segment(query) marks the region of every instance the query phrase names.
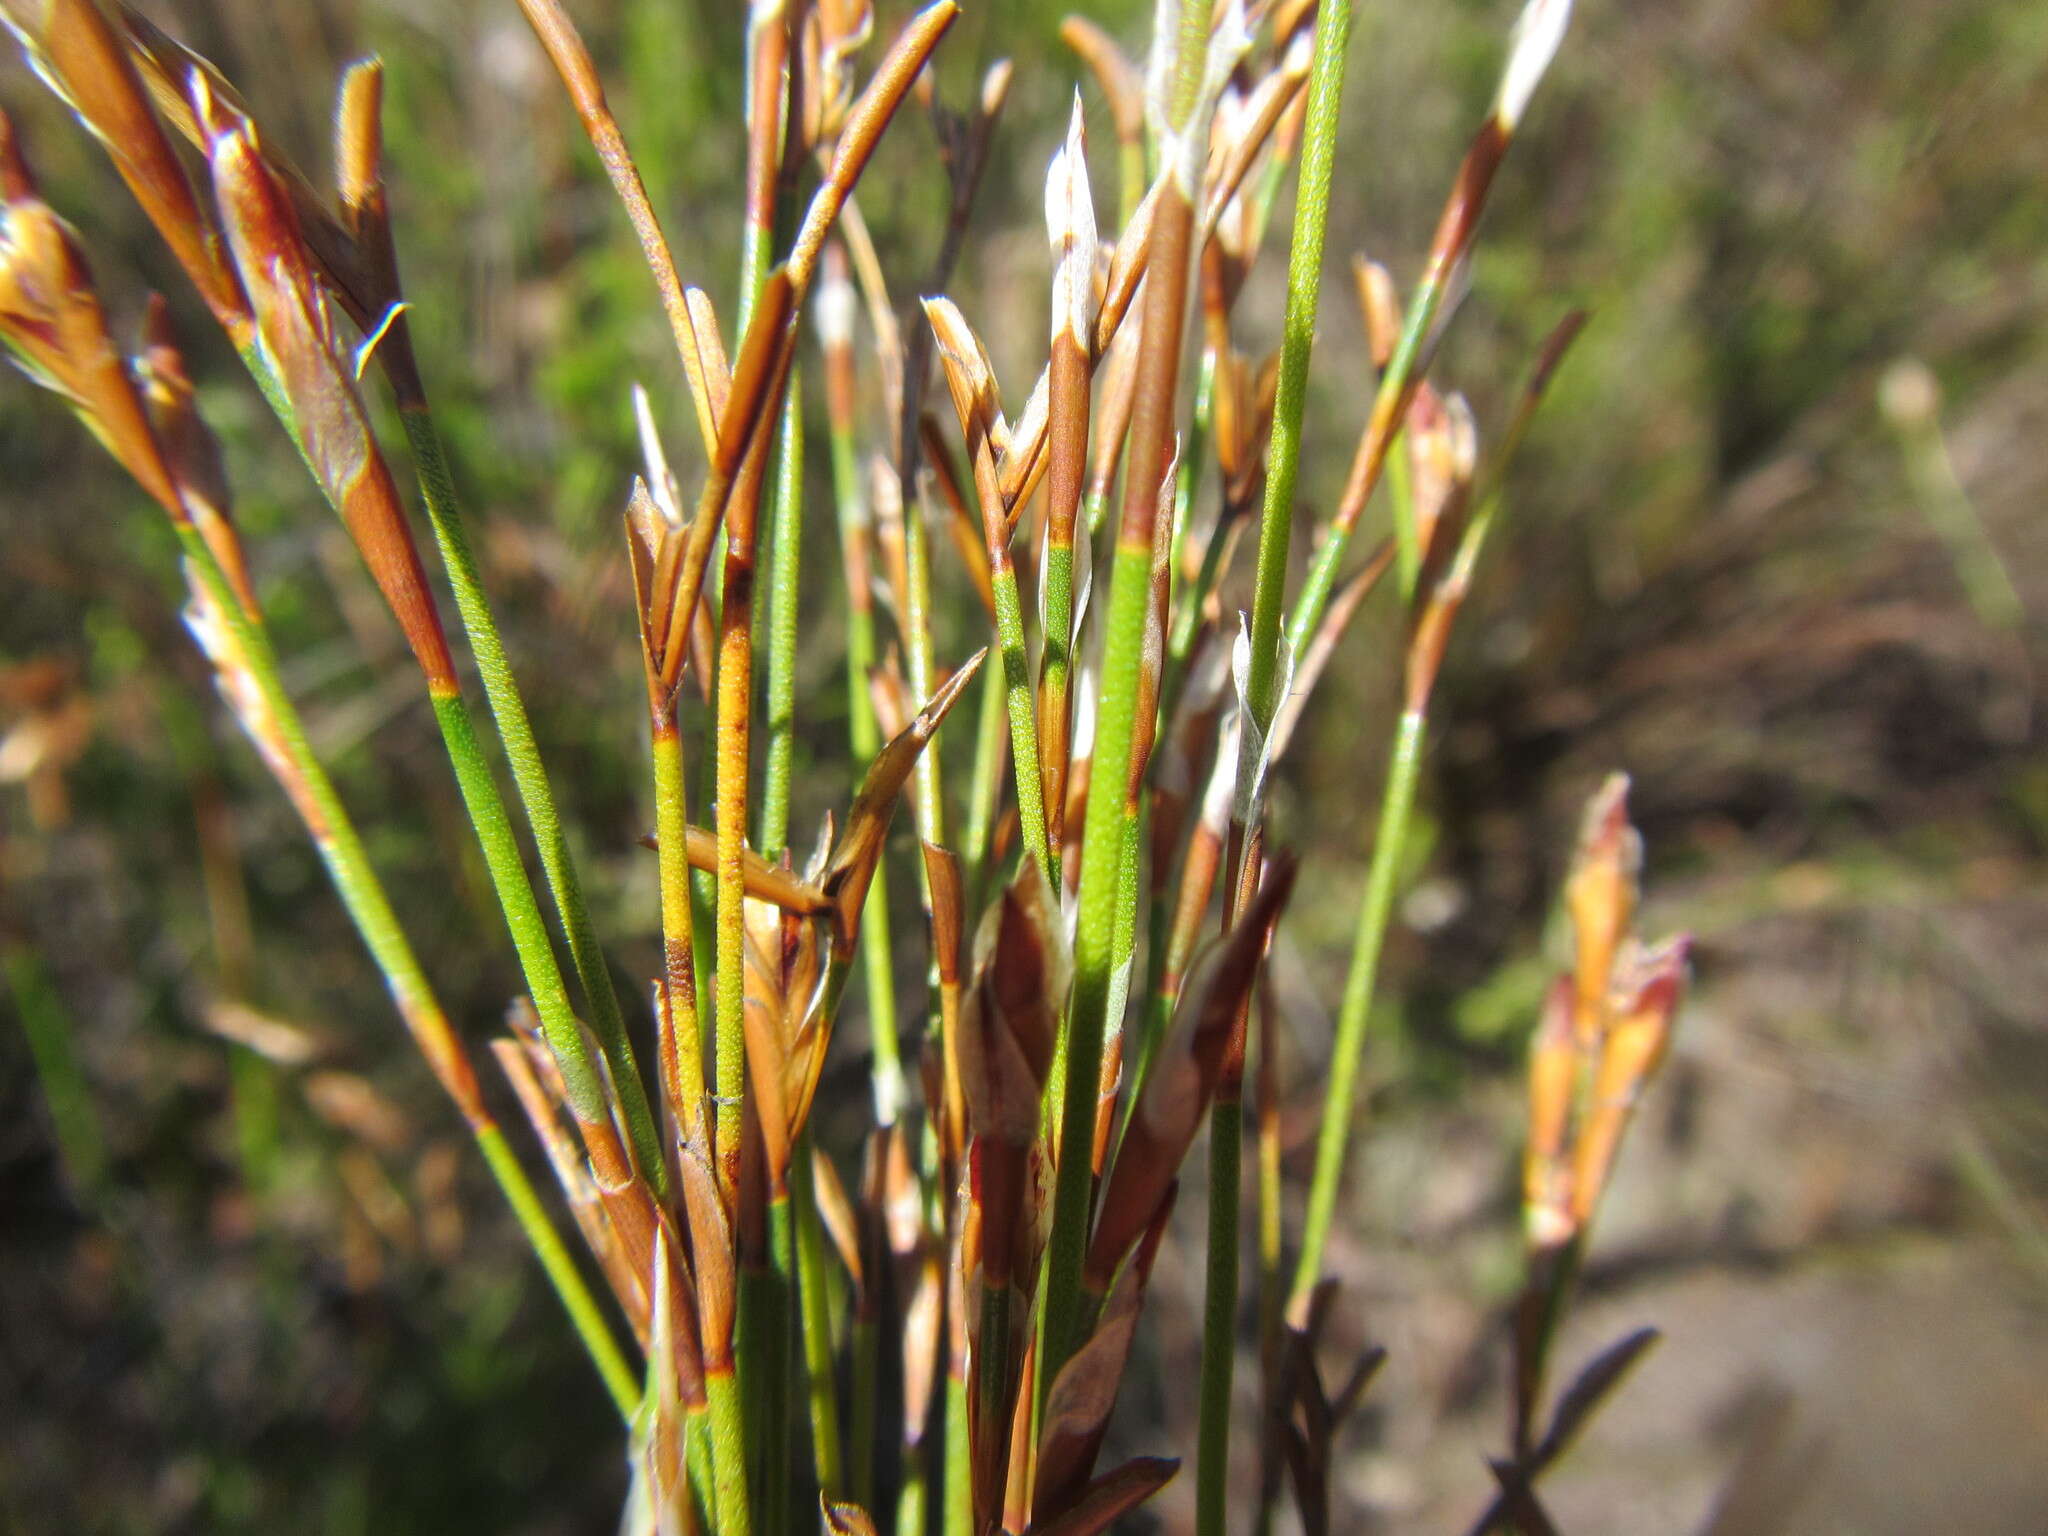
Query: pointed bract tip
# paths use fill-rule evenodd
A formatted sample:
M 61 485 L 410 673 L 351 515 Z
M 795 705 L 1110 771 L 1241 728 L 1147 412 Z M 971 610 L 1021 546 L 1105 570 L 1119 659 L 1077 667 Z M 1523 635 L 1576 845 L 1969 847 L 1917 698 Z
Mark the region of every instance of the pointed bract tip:
M 1086 349 L 1094 327 L 1095 294 L 1093 277 L 1099 239 L 1085 152 L 1085 127 L 1078 90 L 1067 137 L 1052 159 L 1045 187 L 1045 219 L 1055 265 L 1052 316 L 1055 336 L 1066 330 Z
M 373 54 L 345 66 L 339 84 L 336 120 L 336 179 L 339 198 L 345 210 L 374 197 L 381 183 L 383 70 L 382 60 Z
M 1014 66 L 1010 59 L 1004 58 L 994 62 L 985 73 L 982 80 L 979 105 L 980 115 L 985 120 L 993 119 L 999 114 L 1005 102 L 1014 74 Z
M 684 520 L 678 500 L 677 483 L 671 469 L 654 419 L 650 400 L 643 386 L 636 381 L 632 387 L 632 404 L 644 462 L 646 483 L 666 522 L 672 527 L 682 527 Z
M 1506 132 L 1511 134 L 1519 123 L 1535 91 L 1558 52 L 1570 20 L 1573 0 L 1527 0 L 1511 35 L 1509 54 L 1495 106 L 1495 115 Z

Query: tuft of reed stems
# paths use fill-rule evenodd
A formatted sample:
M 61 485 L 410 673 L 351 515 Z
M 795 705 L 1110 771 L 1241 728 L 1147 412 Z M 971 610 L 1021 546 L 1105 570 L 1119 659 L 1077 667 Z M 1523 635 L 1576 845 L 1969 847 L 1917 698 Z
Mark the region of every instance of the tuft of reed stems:
M 817 1516 L 829 1531 L 1087 1536 L 1107 1530 L 1175 1475 L 1170 1458 L 1099 1466 L 1187 1159 L 1209 1137 L 1195 1526 L 1220 1533 L 1249 1505 L 1264 1530 L 1288 1482 L 1308 1529 L 1326 1528 L 1333 1440 L 1382 1357 L 1326 1387 L 1318 1353 L 1338 1292 L 1324 1265 L 1373 997 L 1422 771 L 1432 695 L 1517 449 L 1582 317 L 1558 326 L 1490 452 L 1465 401 L 1430 382 L 1493 181 L 1569 20 L 1570 0 L 1529 0 L 1411 295 L 1361 256 L 1356 272 L 1379 382 L 1347 475 L 1290 606 L 1305 417 L 1352 12 L 1348 0 L 1162 0 L 1142 64 L 1085 17 L 1062 30 L 1109 104 L 1117 165 L 1114 227 L 1100 226 L 1080 93 L 1044 183 L 1049 322 L 1043 371 L 1012 418 L 969 314 L 949 295 L 1012 76 L 998 60 L 962 108 L 944 101 L 929 66 L 959 13 L 952 0 L 915 11 L 861 79 L 877 19 L 868 0 L 752 0 L 746 26 L 742 263 L 727 311 L 685 277 L 565 0 L 519 0 L 631 225 L 674 341 L 697 435 L 672 465 L 656 390 L 631 389 L 642 459 L 620 477 L 645 692 L 661 950 L 643 1018 L 622 1008 L 463 516 L 411 339 L 385 185 L 382 66 L 366 59 L 342 74 L 331 198 L 282 158 L 219 70 L 110 0 L 0 0 L 0 17 L 114 165 L 240 354 L 358 548 L 419 669 L 524 980 L 492 1051 L 639 1359 L 629 1356 L 527 1179 L 287 695 L 220 459 L 160 300 L 132 357 L 115 341 L 78 236 L 42 201 L 8 121 L 0 116 L 0 331 L 33 378 L 61 396 L 169 519 L 187 561 L 190 623 L 232 712 L 302 819 L 425 1061 L 464 1118 L 630 1429 L 627 1532 L 778 1536 Z M 1618 779 L 1594 800 L 1565 897 L 1578 947 L 1534 1034 L 1510 1450 L 1478 1529 L 1545 1528 L 1534 1486 L 1651 1339 L 1631 1334 L 1549 1400 L 1550 1346 L 1633 1107 L 1670 1040 L 1687 951 L 1634 938 L 1638 853 Z M 1401 701 L 1288 1285 L 1281 1039 L 1265 964 L 1297 874 L 1267 791 L 1352 619 L 1390 572 L 1406 619 Z M 846 619 L 847 742 L 864 775 L 815 839 L 793 825 L 808 592 L 805 434 L 825 435 Z M 940 144 L 948 219 L 921 281 L 894 295 L 857 195 L 877 143 L 914 98 Z M 390 386 L 434 539 L 555 913 L 542 914 L 362 380 L 372 361 Z M 855 971 L 867 1018 L 873 1127 L 845 1184 L 813 1114 Z M 1246 1228 L 1251 1229 L 1262 1376 L 1258 1497 L 1232 1501 L 1227 1473 Z M 1282 333 L 1266 355 L 1236 311 L 1297 157 Z M 913 879 L 923 901 L 926 1006 L 899 991 L 889 886 Z M 935 739 L 986 663 L 968 776 L 945 774 Z M 1384 477 L 1393 516 L 1368 560 L 1348 553 Z M 1258 508 L 1249 615 L 1222 604 Z M 67 1115 L 68 1151 L 83 1182 L 104 1176 L 85 1119 Z M 1245 1222 L 1241 1169 L 1249 1103 L 1259 1210 Z M 888 838 L 898 800 L 909 800 L 915 867 Z M 711 721 L 701 740 L 681 694 L 691 671 Z M 692 822 L 691 773 L 709 774 L 709 826 Z M 561 937 L 582 994 L 579 1014 L 555 951 Z M 807 312 L 819 366 L 798 365 Z M 942 378 L 951 420 L 925 405 Z

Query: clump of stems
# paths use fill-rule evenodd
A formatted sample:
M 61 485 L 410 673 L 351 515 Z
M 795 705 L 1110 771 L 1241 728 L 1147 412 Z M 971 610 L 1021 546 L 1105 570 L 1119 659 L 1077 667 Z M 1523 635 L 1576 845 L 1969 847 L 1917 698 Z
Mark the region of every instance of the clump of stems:
M 1581 317 L 1559 326 L 1490 452 L 1464 399 L 1429 382 L 1495 176 L 1568 21 L 1569 0 L 1529 0 L 1412 294 L 1360 264 L 1377 391 L 1301 587 L 1287 594 L 1304 481 L 1302 442 L 1351 21 L 1349 0 L 1162 0 L 1145 62 L 1083 17 L 1063 30 L 1111 107 L 1116 218 L 1101 224 L 1080 95 L 1046 178 L 1046 362 L 1013 417 L 968 310 L 948 295 L 1012 77 L 999 61 L 955 107 L 928 70 L 959 9 L 939 0 L 910 16 L 862 76 L 876 27 L 866 0 L 753 0 L 747 11 L 741 272 L 726 309 L 685 277 L 565 0 L 519 0 L 628 218 L 671 333 L 696 432 L 672 460 L 657 389 L 631 391 L 643 451 L 619 484 L 646 703 L 660 966 L 623 1008 L 474 553 L 410 334 L 385 192 L 378 63 L 343 73 L 331 196 L 288 163 L 212 65 L 108 0 L 0 0 L 0 12 L 45 79 L 95 135 L 270 402 L 398 622 L 423 680 L 524 984 L 492 1049 L 616 1311 L 607 1318 L 520 1168 L 286 692 L 219 460 L 160 302 L 132 358 L 113 338 L 76 236 L 48 209 L 0 118 L 0 329 L 35 379 L 62 395 L 168 518 L 187 561 L 191 624 L 230 708 L 306 825 L 413 1038 L 472 1131 L 631 1430 L 629 1531 L 780 1535 L 818 1517 L 832 1531 L 1099 1533 L 1174 1475 L 1171 1459 L 1097 1467 L 1187 1158 L 1210 1137 L 1196 1518 L 1204 1533 L 1231 1528 L 1229 1415 L 1238 1332 L 1245 1105 L 1257 1140 L 1263 1527 L 1287 1471 L 1311 1529 L 1325 1520 L 1331 1440 L 1378 1358 L 1326 1391 L 1316 1350 L 1337 1289 L 1323 1268 L 1368 1021 L 1421 773 L 1429 703 L 1517 447 Z M 1536 1035 L 1528 1177 L 1528 1291 L 1517 1315 L 1515 1425 L 1490 1525 L 1538 1526 L 1533 1483 L 1642 1345 L 1597 1360 L 1537 1433 L 1551 1336 L 1634 1098 L 1669 1038 L 1684 948 L 1634 945 L 1632 837 L 1612 787 L 1595 803 L 1568 898 L 1580 951 Z M 1402 690 L 1291 1284 L 1283 1285 L 1280 1032 L 1263 970 L 1297 873 L 1267 788 L 1353 617 L 1388 573 L 1406 617 Z M 845 611 L 847 744 L 863 775 L 816 838 L 791 823 L 808 609 L 806 431 L 823 422 Z M 914 95 L 938 139 L 948 219 L 920 278 L 892 292 L 856 190 L 879 141 Z M 372 364 L 392 394 L 444 575 L 549 896 L 543 911 L 364 386 Z M 858 971 L 875 1123 L 850 1180 L 813 1132 L 813 1105 Z M 1281 335 L 1253 349 L 1236 310 L 1296 164 Z M 888 889 L 912 882 L 925 912 L 925 998 L 900 995 Z M 984 666 L 969 773 L 947 775 L 935 739 Z M 1366 561 L 1348 554 L 1385 478 L 1390 526 Z M 1249 614 L 1221 602 L 1244 546 L 1255 547 Z M 898 799 L 910 800 L 914 851 L 889 841 Z M 710 826 L 692 821 L 692 773 L 709 780 Z

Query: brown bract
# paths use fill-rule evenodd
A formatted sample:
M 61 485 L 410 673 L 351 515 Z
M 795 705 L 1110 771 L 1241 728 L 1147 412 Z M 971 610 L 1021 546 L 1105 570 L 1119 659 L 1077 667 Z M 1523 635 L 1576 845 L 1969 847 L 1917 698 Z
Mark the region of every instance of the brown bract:
M 197 113 L 205 129 L 212 182 L 233 257 L 255 314 L 258 341 L 290 410 L 292 426 L 315 477 L 342 519 L 412 649 L 432 693 L 449 697 L 459 692 L 452 659 L 396 485 L 376 444 L 322 285 L 291 200 L 258 146 L 254 123 L 211 95 L 202 76 L 197 78 Z
M 100 0 L 0 0 L 0 13 L 42 75 L 106 149 L 130 191 L 200 291 L 207 304 L 239 344 L 248 337 L 251 319 L 217 232 L 158 117 L 132 54 L 124 17 L 117 22 Z
M 1037 1136 L 1040 1103 L 1071 978 L 1071 966 L 1058 901 L 1036 860 L 1027 853 L 1016 878 L 1006 887 L 984 919 L 977 937 L 973 979 L 962 1018 L 962 1066 L 970 1135 L 1027 1148 Z
M 1084 1271 L 1089 1290 L 1105 1294 L 1127 1251 L 1154 1218 L 1207 1111 L 1224 1068 L 1224 1059 L 1275 921 L 1292 888 L 1295 864 L 1284 854 L 1271 860 L 1266 880 L 1225 939 L 1196 961 L 1182 992 L 1169 1039 L 1130 1116 L 1110 1174 L 1104 1185 Z
M 177 484 L 181 500 L 246 612 L 256 613 L 257 600 L 242 544 L 231 518 L 229 492 L 219 443 L 198 412 L 194 389 L 171 329 L 168 306 L 160 294 L 152 294 L 146 311 L 143 348 L 133 368 L 156 440 Z
M 9 120 L 0 113 L 0 333 L 36 381 L 64 398 L 111 454 L 176 521 L 186 521 L 187 514 L 118 345 L 114 341 L 77 234 L 39 197 Z
M 1595 1049 L 1605 1027 L 1603 1012 L 1610 989 L 1617 951 L 1635 916 L 1642 856 L 1642 840 L 1628 821 L 1626 775 L 1612 774 L 1586 807 L 1564 898 L 1575 936 L 1575 1031 L 1582 1051 Z

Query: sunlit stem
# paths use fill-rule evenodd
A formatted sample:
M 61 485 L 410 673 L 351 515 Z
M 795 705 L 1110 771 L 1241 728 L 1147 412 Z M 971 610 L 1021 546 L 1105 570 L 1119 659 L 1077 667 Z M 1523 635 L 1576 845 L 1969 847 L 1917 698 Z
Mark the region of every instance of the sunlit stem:
M 787 845 L 795 732 L 795 683 L 803 513 L 803 419 L 799 374 L 792 373 L 780 430 L 771 511 L 772 539 L 766 596 L 768 653 L 766 741 L 759 852 L 772 862 L 780 857 Z
M 182 551 L 218 612 L 225 618 L 277 731 L 282 748 L 320 823 L 310 828 L 318 854 L 404 1018 L 447 1091 L 455 1098 L 485 1159 L 623 1417 L 630 1420 L 641 1394 L 637 1375 L 625 1361 L 597 1303 L 548 1218 L 538 1196 L 484 1106 L 465 1054 L 417 959 L 354 826 L 308 740 L 301 718 L 285 691 L 274 651 L 260 617 L 240 608 L 227 577 L 194 525 L 177 526 Z
M 1299 1322 L 1320 1274 L 1350 1132 L 1358 1072 L 1384 938 L 1397 893 L 1420 768 L 1426 725 L 1426 712 L 1418 708 L 1403 711 L 1393 744 L 1364 899 L 1360 906 L 1354 948 L 1335 1033 L 1305 1223 L 1289 1301 L 1290 1314 Z
M 606 962 L 595 933 L 525 703 L 509 663 L 495 616 L 482 586 L 438 433 L 423 401 L 401 405 L 400 418 L 406 432 L 427 512 L 483 686 L 568 944 L 589 1011 L 591 1028 L 605 1054 L 638 1163 L 658 1192 L 666 1188 L 666 1173 L 651 1111 Z

